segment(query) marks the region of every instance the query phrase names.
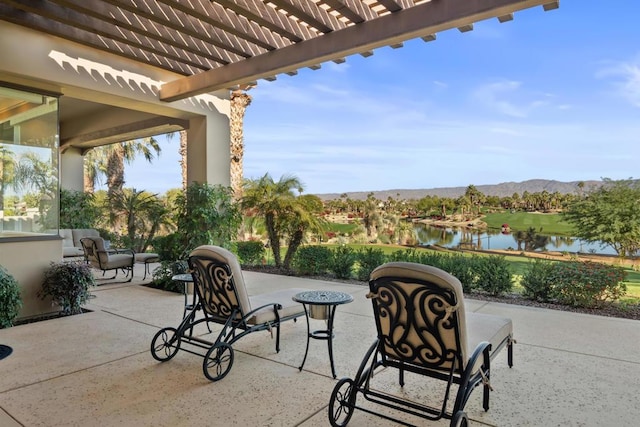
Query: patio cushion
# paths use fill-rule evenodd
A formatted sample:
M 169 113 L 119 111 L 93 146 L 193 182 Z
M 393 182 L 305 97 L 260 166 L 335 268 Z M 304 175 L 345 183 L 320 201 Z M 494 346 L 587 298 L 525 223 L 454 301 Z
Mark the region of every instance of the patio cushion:
M 288 288 L 290 289 L 281 290 L 249 297 L 250 303 L 254 309 L 267 304 L 280 303 L 283 308 L 278 311 L 281 317 L 285 317 L 297 314 L 302 310 L 301 304 L 292 300 L 292 298 L 295 294 L 306 291 L 308 289 L 296 288 Z M 275 316 L 272 307 L 266 307 L 260 310 L 252 317 L 247 322 L 251 324 L 259 324 L 275 320 Z
M 82 248 L 81 239 L 87 237 L 101 237 L 98 231 L 94 229 L 72 229 L 73 246 L 77 247 Z

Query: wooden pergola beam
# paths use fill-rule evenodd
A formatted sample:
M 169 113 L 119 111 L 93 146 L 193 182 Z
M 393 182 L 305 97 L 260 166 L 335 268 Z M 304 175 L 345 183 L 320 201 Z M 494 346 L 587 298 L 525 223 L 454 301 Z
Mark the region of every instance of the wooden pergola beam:
M 224 89 L 248 82 L 301 68 L 313 66 L 324 62 L 375 49 L 384 46 L 394 45 L 410 39 L 431 35 L 454 28 L 460 28 L 476 22 L 496 17 L 505 16 L 524 9 L 557 3 L 549 0 L 449 0 L 428 2 L 339 30 L 311 39 L 211 70 L 165 83 L 160 89 L 160 100 L 168 102 L 175 101 L 200 94 Z

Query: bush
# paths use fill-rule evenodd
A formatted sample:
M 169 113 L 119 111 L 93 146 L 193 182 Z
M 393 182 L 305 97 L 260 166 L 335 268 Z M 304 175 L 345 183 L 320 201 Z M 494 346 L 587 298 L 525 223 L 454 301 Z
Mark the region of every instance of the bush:
M 428 265 L 432 265 L 445 271 L 457 278 L 461 282 L 464 292 L 469 292 L 475 288 L 477 280 L 477 272 L 475 267 L 478 262 L 478 256 L 469 257 L 465 257 L 461 255 L 448 255 L 432 254 L 434 255 L 424 257 L 423 262 Z
M 333 257 L 332 251 L 328 248 L 324 246 L 304 246 L 297 249 L 293 262 L 293 269 L 297 274 L 304 275 L 319 275 L 323 274 L 331 269 Z
M 171 261 L 163 260 L 157 268 L 153 271 L 152 276 L 153 277 L 152 284 L 154 287 L 168 291 L 183 293 L 183 284 L 173 281 L 172 278 L 174 275 L 187 273 L 188 269 L 188 263 L 182 260 L 176 261 Z
M 261 241 L 248 241 L 244 242 L 237 242 L 236 244 L 238 257 L 243 265 L 256 265 L 260 264 L 265 254 L 265 247 Z
M 509 264 L 503 256 L 489 256 L 487 257 L 478 257 L 474 261 L 475 265 L 474 268 L 477 273 L 476 286 L 482 290 L 492 295 L 497 296 L 512 290 L 512 275 L 509 268 Z
M 17 281 L 4 267 L 0 265 L 0 328 L 7 328 L 13 326 L 13 321 L 18 315 L 22 304 L 19 285 Z
M 559 303 L 580 307 L 600 307 L 607 301 L 616 301 L 626 294 L 626 285 L 622 282 L 627 275 L 622 268 L 593 262 L 573 262 L 561 262 L 553 265 L 551 280 L 553 284 L 553 296 Z
M 67 229 L 73 229 L 94 228 L 100 215 L 100 210 L 96 205 L 93 194 L 80 191 L 76 191 L 60 189 L 60 228 Z
M 376 249 L 369 247 L 357 250 L 356 259 L 358 263 L 357 274 L 357 279 L 361 281 L 368 281 L 371 273 L 375 268 L 385 263 L 386 261 L 386 257 L 384 253 L 381 249 Z
M 181 237 L 181 256 L 173 259 L 185 258 L 192 250 L 201 245 L 217 245 L 222 247 L 229 248 L 237 233 L 242 220 L 240 205 L 233 198 L 233 190 L 229 187 L 194 182 L 188 186 L 186 192 L 180 192 L 176 198 L 177 211 L 175 220 L 178 232 Z
M 532 262 L 530 262 L 521 279 L 521 284 L 524 288 L 523 295 L 528 298 L 540 301 L 547 301 L 551 298 L 553 287 L 552 277 L 553 267 L 553 263 L 540 259 L 536 259 Z
M 82 314 L 82 306 L 91 297 L 90 288 L 95 285 L 95 280 L 89 265 L 83 262 L 73 262 L 65 262 L 51 263 L 49 268 L 45 270 L 44 279 L 41 290 L 37 294 L 42 300 L 49 296 L 52 298 L 52 302 L 60 306 L 62 315 Z
M 177 232 L 163 236 L 158 236 L 153 239 L 152 244 L 154 252 L 158 254 L 161 261 L 174 261 L 180 259 L 183 254 L 183 248 L 181 244 L 181 236 Z
M 333 257 L 331 266 L 331 270 L 338 279 L 351 279 L 353 268 L 356 261 L 356 254 L 352 247 L 344 245 L 336 248 L 333 252 Z

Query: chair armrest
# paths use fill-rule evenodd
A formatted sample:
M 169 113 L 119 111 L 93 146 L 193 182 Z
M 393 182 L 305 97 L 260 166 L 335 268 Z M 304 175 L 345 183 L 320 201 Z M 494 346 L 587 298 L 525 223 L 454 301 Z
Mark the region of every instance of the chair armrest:
M 127 248 L 121 248 L 119 249 L 113 249 L 113 251 L 116 251 L 111 253 L 122 254 L 129 254 L 133 256 L 135 256 L 135 251 L 134 253 L 133 249 Z

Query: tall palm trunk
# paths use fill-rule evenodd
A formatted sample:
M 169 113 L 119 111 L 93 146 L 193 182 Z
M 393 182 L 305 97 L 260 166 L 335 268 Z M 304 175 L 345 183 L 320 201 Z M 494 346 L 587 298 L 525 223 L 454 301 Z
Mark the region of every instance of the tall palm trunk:
M 88 193 L 93 194 L 95 191 L 95 179 L 91 178 L 85 173 L 84 175 L 83 184 L 83 188 L 85 193 Z
M 109 155 L 107 162 L 107 178 L 108 196 L 111 197 L 116 193 L 121 192 L 124 185 L 124 149 L 121 144 L 115 144 Z
M 241 90 L 232 91 L 231 98 L 230 125 L 230 155 L 231 159 L 230 168 L 230 181 L 234 194 L 236 201 L 242 197 L 243 163 L 244 146 L 243 145 L 243 121 L 246 109 L 251 104 L 251 97 Z
M 188 186 L 187 177 L 187 130 L 183 130 L 179 132 L 180 138 L 180 145 L 179 149 L 180 161 L 182 177 L 182 188 L 185 192 Z
M 267 213 L 265 216 L 265 224 L 270 244 L 274 257 L 275 266 L 279 268 L 282 264 L 280 250 L 280 243 L 276 229 L 275 224 L 275 217 L 273 213 Z

